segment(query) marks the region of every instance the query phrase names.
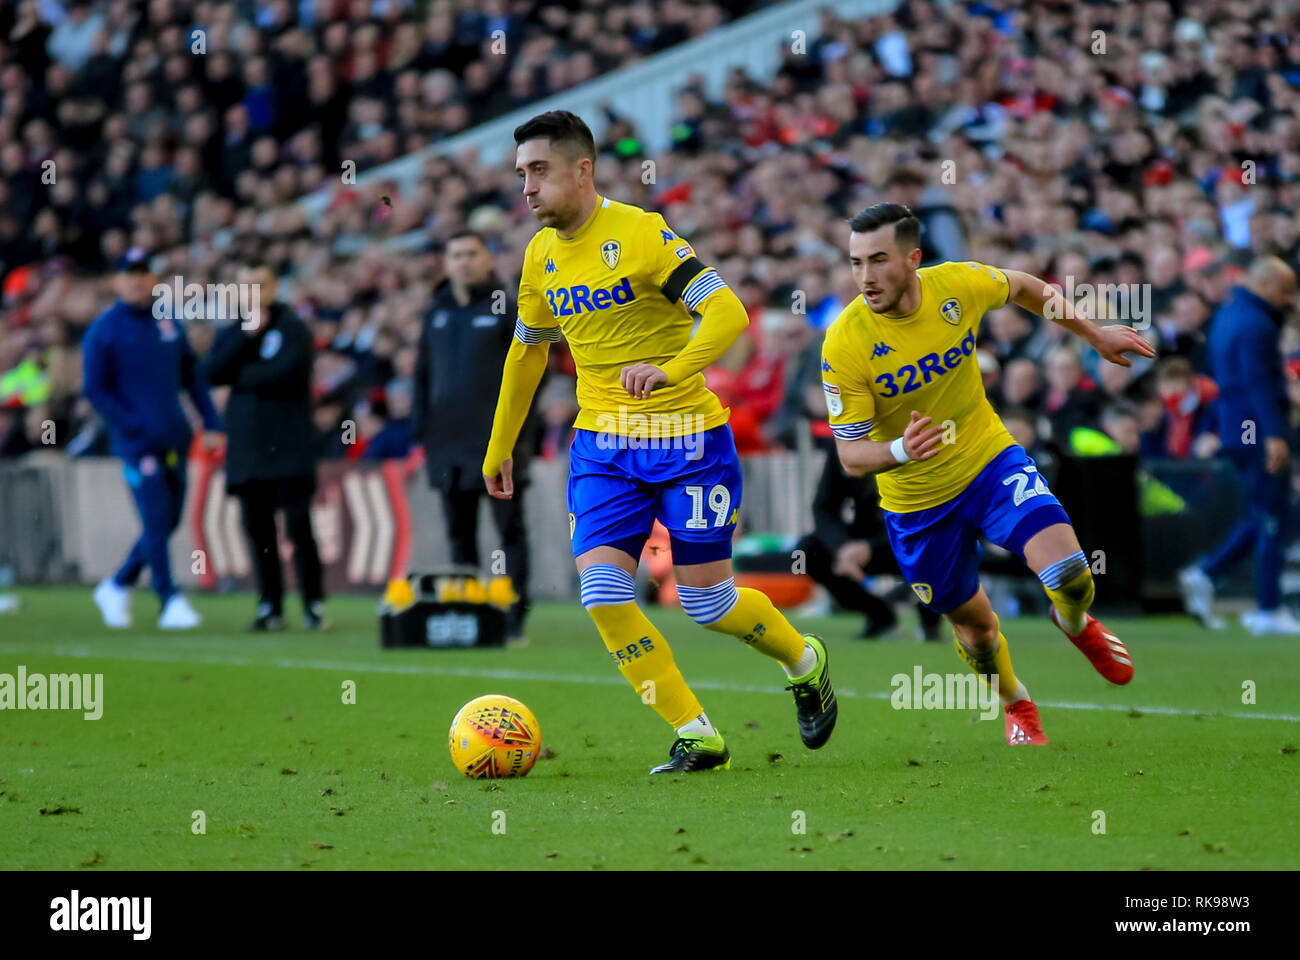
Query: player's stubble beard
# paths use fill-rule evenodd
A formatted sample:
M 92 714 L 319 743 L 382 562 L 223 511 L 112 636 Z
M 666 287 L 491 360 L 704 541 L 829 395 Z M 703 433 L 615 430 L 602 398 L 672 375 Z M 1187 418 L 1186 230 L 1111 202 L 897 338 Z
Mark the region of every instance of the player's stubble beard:
M 580 194 L 573 198 L 571 203 L 562 207 L 557 206 L 552 209 L 549 215 L 551 223 L 545 225 L 553 227 L 558 233 L 565 235 L 573 233 L 582 224 L 578 221 L 581 214 L 581 203 Z
M 888 302 L 877 307 L 872 305 L 863 291 L 863 299 L 872 310 L 877 314 L 889 317 L 900 316 L 905 313 L 901 309 L 901 301 L 911 288 L 912 282 L 916 276 L 915 272 L 905 269 L 896 289 Z M 882 292 L 887 292 L 886 284 L 880 284 Z

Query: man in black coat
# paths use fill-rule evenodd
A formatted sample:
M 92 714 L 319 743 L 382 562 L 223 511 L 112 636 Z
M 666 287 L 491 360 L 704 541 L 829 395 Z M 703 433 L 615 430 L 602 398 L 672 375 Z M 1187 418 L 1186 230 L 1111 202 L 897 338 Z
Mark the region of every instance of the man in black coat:
M 226 462 L 226 489 L 241 499 L 244 526 L 253 546 L 260 601 L 250 631 L 284 630 L 282 611 L 283 585 L 275 519 L 277 509 L 284 510 L 303 602 L 305 626 L 311 631 L 325 627 L 322 605 L 324 599 L 322 570 L 310 520 L 310 503 L 316 484 L 313 438 L 311 383 L 314 354 L 312 338 L 305 324 L 286 305 L 275 302 L 276 278 L 270 267 L 261 264 L 239 272 L 239 284 L 256 284 L 261 293 L 258 314 L 248 321 L 237 320 L 218 332 L 205 364 L 212 385 L 231 385 L 225 415 L 228 431 Z
M 436 290 L 422 328 L 414 377 L 411 436 L 425 448 L 428 481 L 441 494 L 453 562 L 478 567 L 477 524 L 480 497 L 484 494 L 481 467 L 491 431 L 504 363 L 514 333 L 515 304 L 493 272 L 493 260 L 481 235 L 467 229 L 448 238 L 443 255 L 447 278 Z M 508 612 L 508 634 L 520 639 L 527 610 L 528 553 L 521 495 L 510 499 L 489 501 L 504 549 L 504 568 L 493 564 L 487 574 L 509 574 L 520 599 Z M 517 491 L 526 486 L 529 455 L 536 443 L 539 422 L 531 411 L 515 449 L 514 476 Z
M 874 639 L 890 631 L 898 621 L 893 606 L 867 589 L 863 582 L 869 574 L 900 573 L 890 549 L 874 483 L 870 476 L 854 478 L 844 472 L 833 450 L 828 454 L 813 502 L 814 532 L 801 539 L 797 547 L 804 552 L 807 573 L 827 590 L 842 608 L 863 613 L 865 621 L 861 636 L 865 639 Z M 939 616 L 918 604 L 922 633 L 926 640 L 938 640 Z

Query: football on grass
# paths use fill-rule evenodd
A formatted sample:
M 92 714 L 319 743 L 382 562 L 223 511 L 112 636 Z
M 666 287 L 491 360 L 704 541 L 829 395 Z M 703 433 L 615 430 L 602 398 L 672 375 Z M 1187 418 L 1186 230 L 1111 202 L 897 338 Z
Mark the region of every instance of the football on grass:
M 492 694 L 477 698 L 464 705 L 452 721 L 449 737 L 449 744 L 452 761 L 463 774 L 471 779 L 523 777 L 531 769 L 541 748 L 541 734 L 536 718 L 525 704 L 508 696 Z

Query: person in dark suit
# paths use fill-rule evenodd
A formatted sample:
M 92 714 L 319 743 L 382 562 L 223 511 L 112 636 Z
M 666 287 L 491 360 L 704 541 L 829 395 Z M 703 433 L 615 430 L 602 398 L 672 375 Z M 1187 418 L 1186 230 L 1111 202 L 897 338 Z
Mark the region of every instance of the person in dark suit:
M 801 539 L 798 544 L 806 559 L 806 572 L 829 592 L 841 607 L 864 614 L 863 639 L 876 639 L 896 627 L 897 617 L 891 604 L 868 590 L 864 582 L 869 575 L 884 573 L 899 574 L 899 569 L 891 553 L 874 483 L 869 475 L 859 478 L 850 477 L 843 471 L 838 457 L 832 452 L 827 458 L 813 501 L 814 531 Z M 937 640 L 940 617 L 921 604 L 917 606 L 924 640 Z
M 495 406 L 482 398 L 494 398 L 499 391 L 504 363 L 514 333 L 515 305 L 494 273 L 492 258 L 481 235 L 467 229 L 448 238 L 443 255 L 448 278 L 438 286 L 422 327 L 414 376 L 411 436 L 425 448 L 428 482 L 441 494 L 453 562 L 480 567 L 477 537 L 479 502 L 484 492 L 481 467 L 491 432 Z M 522 497 L 490 501 L 504 552 L 504 573 L 511 577 L 520 600 L 508 611 L 508 636 L 520 639 L 528 606 L 528 555 Z M 517 491 L 526 487 L 529 454 L 536 445 L 539 424 L 535 409 L 530 412 L 515 450 L 514 475 Z
M 244 526 L 253 547 L 259 593 L 257 613 L 250 631 L 283 631 L 283 585 L 275 518 L 278 509 L 285 513 L 304 610 L 304 625 L 311 631 L 325 628 L 322 569 L 310 519 L 310 502 L 316 486 L 311 394 L 314 345 L 307 327 L 286 305 L 276 302 L 276 277 L 269 267 L 260 264 L 240 272 L 238 282 L 260 285 L 260 307 L 255 318 L 231 323 L 218 333 L 204 365 L 212 384 L 231 386 L 225 416 L 228 427 L 226 489 L 241 500 Z
M 1263 256 L 1254 261 L 1243 284 L 1232 289 L 1231 297 L 1216 313 L 1210 329 L 1210 352 L 1219 393 L 1218 405 L 1221 454 L 1234 468 L 1248 491 L 1250 512 L 1209 555 L 1178 572 L 1186 610 L 1207 628 L 1220 629 L 1227 624 L 1214 612 L 1215 582 L 1228 575 L 1244 557 L 1254 554 L 1258 610 L 1242 613 L 1242 625 L 1253 635 L 1300 636 L 1300 620 L 1283 603 L 1281 586 L 1292 489 L 1288 422 L 1289 402 L 1280 347 L 1282 329 L 1297 300 L 1297 276 L 1290 266 L 1274 256 Z

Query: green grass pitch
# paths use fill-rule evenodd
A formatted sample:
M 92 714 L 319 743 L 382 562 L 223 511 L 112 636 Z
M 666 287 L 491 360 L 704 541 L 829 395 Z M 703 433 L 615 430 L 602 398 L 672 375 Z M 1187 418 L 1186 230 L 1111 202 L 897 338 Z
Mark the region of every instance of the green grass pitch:
M 650 611 L 733 753 L 732 771 L 649 778 L 648 768 L 665 759 L 673 734 L 620 676 L 578 605 L 541 605 L 529 622 L 530 646 L 510 650 L 380 651 L 373 598 L 334 598 L 331 633 L 243 634 L 254 604 L 248 596 L 198 596 L 205 627 L 179 636 L 157 630 L 154 598 L 137 590 L 134 630 L 112 633 L 101 626 L 88 589 L 24 589 L 19 613 L 0 615 L 0 673 L 103 673 L 103 717 L 93 721 L 65 711 L 0 711 L 0 868 L 828 868 L 996 868 L 1227 869 L 1300 867 L 1300 833 L 1291 828 L 1300 802 L 1300 660 L 1294 640 L 1249 638 L 1237 628 L 1212 636 L 1175 617 L 1109 621 L 1133 651 L 1138 675 L 1128 688 L 1111 688 L 1045 619 L 1005 621 L 1017 669 L 1038 702 L 1051 743 L 1046 748 L 1010 748 L 1003 743 L 1003 720 L 976 721 L 973 712 L 892 710 L 888 697 L 895 673 L 964 671 L 948 644 L 921 644 L 902 638 L 867 644 L 853 638 L 856 620 L 841 616 L 799 623 L 827 638 L 841 706 L 835 737 L 816 754 L 802 749 L 780 668 L 735 641 L 704 631 L 678 612 Z M 548 756 L 522 780 L 473 783 L 454 770 L 445 744 L 449 722 L 464 701 L 494 691 L 525 700 L 539 719 Z M 343 703 L 342 687 L 356 683 L 356 704 Z M 207 832 L 193 833 L 194 811 L 203 811 Z M 1242 703 L 1246 680 L 1255 685 L 1255 703 Z

